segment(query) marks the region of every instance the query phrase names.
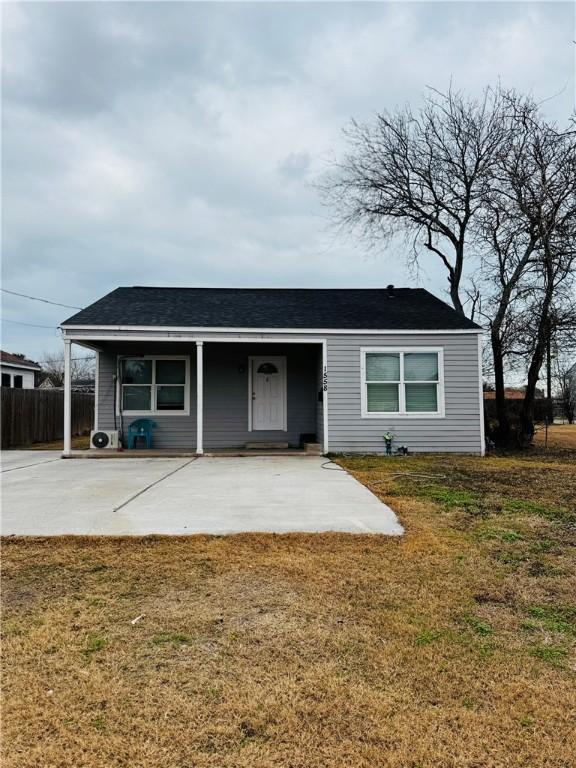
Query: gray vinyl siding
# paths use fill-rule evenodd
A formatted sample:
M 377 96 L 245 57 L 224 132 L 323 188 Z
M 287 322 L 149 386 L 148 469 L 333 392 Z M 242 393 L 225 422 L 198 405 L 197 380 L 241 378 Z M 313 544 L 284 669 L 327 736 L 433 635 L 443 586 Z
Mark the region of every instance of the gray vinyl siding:
M 117 355 L 141 354 L 170 354 L 190 356 L 190 415 L 123 415 L 123 424 L 125 431 L 130 423 L 139 418 L 150 418 L 155 422 L 156 426 L 153 432 L 153 447 L 195 452 L 196 448 L 196 395 L 195 391 L 196 375 L 196 346 L 180 346 L 176 349 L 155 345 L 153 349 L 142 350 L 131 347 L 120 347 L 116 350 L 100 351 L 99 358 L 98 398 L 98 429 L 121 429 L 120 417 L 114 415 L 114 382 L 113 378 L 116 373 Z
M 301 435 L 315 433 L 319 443 L 323 438 L 323 407 L 317 396 L 322 384 L 322 340 L 327 340 L 328 403 L 328 439 L 330 452 L 382 453 L 384 449 L 382 434 L 390 429 L 396 436 L 396 444 L 406 444 L 411 452 L 447 452 L 480 453 L 482 441 L 477 333 L 397 334 L 274 333 L 274 343 L 250 343 L 246 337 L 262 338 L 262 333 L 197 333 L 204 341 L 204 449 L 240 447 L 259 440 L 288 441 L 291 446 L 298 446 Z M 444 382 L 445 416 L 441 418 L 409 417 L 361 418 L 361 347 L 442 347 L 444 351 Z M 134 328 L 134 336 L 145 336 L 151 340 L 127 342 L 114 339 L 115 331 L 98 331 L 99 360 L 98 425 L 100 429 L 114 429 L 113 384 L 117 354 L 173 354 L 190 356 L 190 414 L 186 416 L 151 416 L 158 425 L 154 433 L 154 447 L 195 451 L 196 442 L 196 346 L 191 332 L 138 331 Z M 287 432 L 248 432 L 248 356 L 263 354 L 287 355 Z M 313 340 L 313 344 L 282 344 L 283 338 Z M 242 337 L 242 343 L 209 342 L 222 337 Z M 168 334 L 172 341 L 164 342 L 159 338 Z M 74 337 L 80 339 L 81 331 L 74 331 Z
M 380 453 L 384 451 L 383 434 L 388 430 L 396 435 L 396 444 L 404 444 L 413 452 L 448 452 L 481 453 L 481 423 L 478 363 L 478 334 L 391 335 L 337 336 L 327 338 L 329 406 L 329 448 L 331 452 Z M 440 418 L 388 416 L 384 418 L 363 418 L 361 414 L 361 347 L 441 347 L 444 351 L 444 382 L 445 416 Z
M 317 407 L 317 360 L 321 353 L 320 345 L 213 344 L 205 343 L 204 348 L 204 425 L 203 436 L 204 450 L 244 447 L 247 442 L 269 441 L 288 442 L 291 447 L 299 447 L 303 434 L 315 434 Z M 103 429 L 120 428 L 119 416 L 114 422 L 114 378 L 117 355 L 134 354 L 163 355 L 170 354 L 190 356 L 190 415 L 149 415 L 156 425 L 153 435 L 153 447 L 191 451 L 196 450 L 196 344 L 169 345 L 152 342 L 119 347 L 99 352 L 98 428 Z M 287 356 L 287 431 L 248 431 L 249 380 L 249 357 L 266 354 Z M 125 429 L 139 415 L 124 416 Z
M 204 349 L 204 450 L 231 447 L 242 447 L 248 442 L 288 442 L 291 447 L 299 447 L 303 434 L 314 434 L 316 429 L 316 364 L 319 348 L 315 345 L 293 345 L 277 346 L 241 344 L 207 344 Z M 267 355 L 285 356 L 287 367 L 287 431 L 248 431 L 249 357 Z

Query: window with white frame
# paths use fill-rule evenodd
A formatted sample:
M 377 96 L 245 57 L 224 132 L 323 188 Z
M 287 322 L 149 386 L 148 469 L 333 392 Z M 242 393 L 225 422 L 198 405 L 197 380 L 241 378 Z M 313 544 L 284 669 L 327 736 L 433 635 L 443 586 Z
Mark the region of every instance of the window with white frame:
M 369 417 L 392 414 L 401 415 L 424 415 L 442 416 L 444 411 L 442 379 L 443 358 L 442 349 L 419 348 L 395 349 L 372 348 L 362 350 L 362 416 Z
M 189 414 L 189 359 L 185 357 L 133 357 L 120 360 L 120 400 L 123 413 L 146 414 Z

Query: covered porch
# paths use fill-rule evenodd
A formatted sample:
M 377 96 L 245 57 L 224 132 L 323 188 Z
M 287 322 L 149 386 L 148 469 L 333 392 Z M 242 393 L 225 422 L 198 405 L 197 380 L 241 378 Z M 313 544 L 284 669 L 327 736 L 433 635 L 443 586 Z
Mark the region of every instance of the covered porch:
M 163 338 L 143 339 L 127 333 L 124 337 L 86 338 L 65 338 L 65 374 L 64 455 L 70 457 L 98 457 L 228 455 L 294 454 L 310 452 L 327 453 L 326 344 L 325 339 L 256 337 Z M 109 432 L 118 431 L 122 446 L 121 451 L 91 449 L 87 451 L 72 450 L 70 424 L 70 357 L 73 342 L 90 347 L 96 354 L 95 430 Z M 153 421 L 151 445 L 146 449 L 141 442 L 128 449 L 128 428 L 139 418 Z

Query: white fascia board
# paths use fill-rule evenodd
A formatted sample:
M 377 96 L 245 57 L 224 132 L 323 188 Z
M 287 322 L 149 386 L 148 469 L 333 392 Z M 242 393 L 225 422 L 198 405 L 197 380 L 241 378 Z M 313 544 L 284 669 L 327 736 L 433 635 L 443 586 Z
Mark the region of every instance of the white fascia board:
M 299 334 L 362 335 L 380 335 L 391 334 L 395 335 L 410 334 L 482 334 L 484 329 L 369 329 L 277 328 L 252 328 L 240 327 L 236 328 L 224 327 L 194 327 L 144 326 L 79 325 L 75 326 L 59 326 L 65 336 L 72 335 L 67 333 L 81 330 L 96 331 L 129 332 L 184 332 L 192 334 L 207 333 L 221 333 L 236 334 L 251 333 L 282 334 L 286 333 Z
M 119 332 L 112 335 L 101 336 L 94 335 L 78 337 L 66 334 L 64 338 L 85 346 L 84 341 L 102 341 L 159 342 L 188 342 L 217 343 L 221 342 L 234 343 L 265 343 L 322 344 L 325 339 L 314 337 L 302 337 L 298 338 L 273 336 L 247 336 L 243 335 L 231 336 L 205 337 L 193 334 L 176 336 L 164 335 L 153 336 L 129 335 L 124 332 Z
M 20 369 L 27 371 L 42 371 L 41 366 L 36 366 L 21 364 L 5 362 L 6 361 L 0 361 L 0 366 L 13 368 Z

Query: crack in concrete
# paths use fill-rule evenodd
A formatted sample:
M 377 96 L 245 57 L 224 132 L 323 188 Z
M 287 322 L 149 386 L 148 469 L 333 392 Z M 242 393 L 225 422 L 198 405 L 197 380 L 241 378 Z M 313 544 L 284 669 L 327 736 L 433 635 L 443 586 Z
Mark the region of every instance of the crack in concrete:
M 0 470 L 2 474 L 8 472 L 31 467 L 38 466 L 44 464 L 62 460 L 60 456 L 55 459 L 49 459 L 42 461 L 34 462 L 34 463 L 16 467 L 12 467 L 7 469 Z
M 175 469 L 169 472 L 157 480 L 151 483 L 147 486 L 136 493 L 128 499 L 112 510 L 113 513 L 117 512 L 121 509 L 125 507 L 137 498 L 152 488 L 191 464 L 199 458 L 196 456 Z

